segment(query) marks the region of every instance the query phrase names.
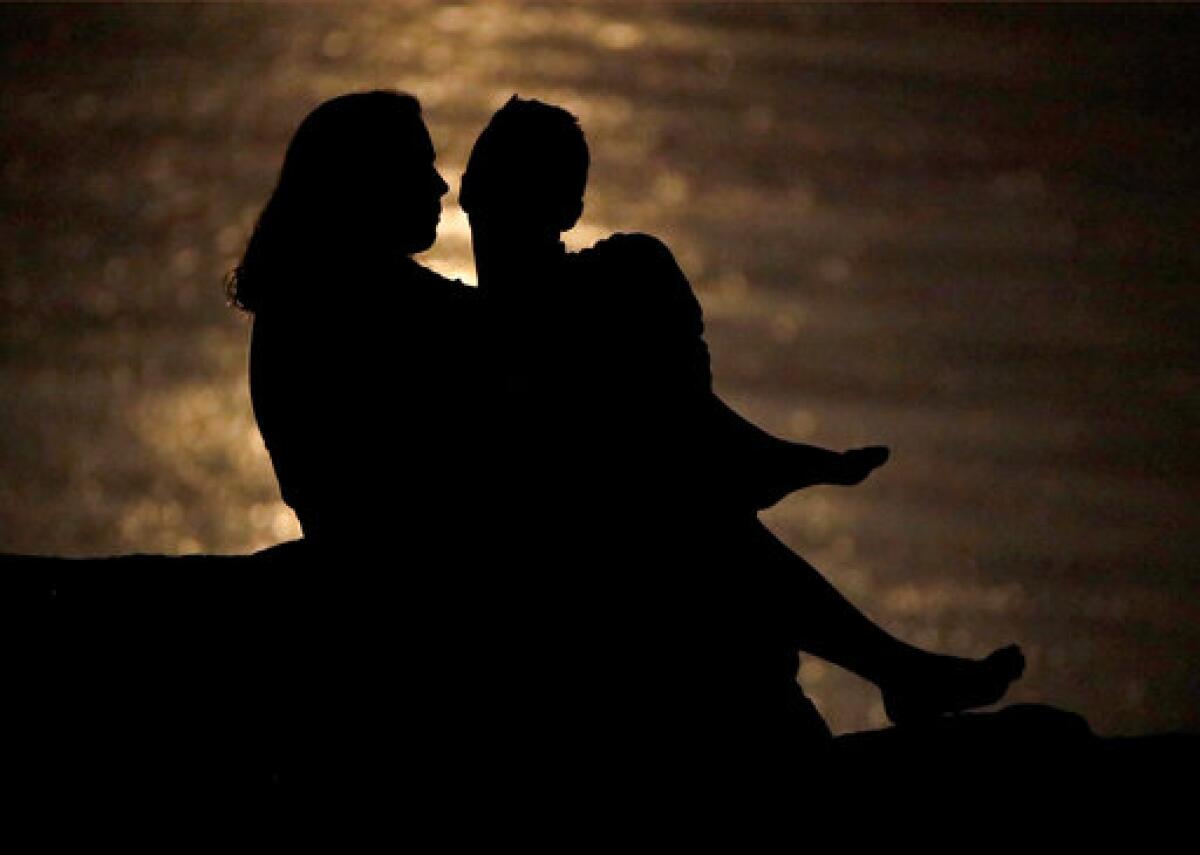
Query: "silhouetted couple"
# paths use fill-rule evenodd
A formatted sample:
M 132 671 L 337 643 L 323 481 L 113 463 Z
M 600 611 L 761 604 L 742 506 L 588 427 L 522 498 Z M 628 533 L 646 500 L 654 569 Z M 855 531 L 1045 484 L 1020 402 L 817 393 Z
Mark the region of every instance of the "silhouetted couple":
M 321 773 L 407 758 L 411 769 L 516 770 L 564 783 L 621 774 L 629 787 L 703 787 L 788 773 L 827 747 L 831 733 L 795 682 L 799 650 L 827 659 L 877 684 L 893 721 L 915 720 L 994 703 L 1023 669 L 1021 653 L 1009 647 L 979 661 L 934 655 L 899 641 L 868 620 L 760 523 L 755 514 L 794 490 L 818 484 L 856 485 L 887 458 L 877 446 L 838 453 L 774 438 L 742 419 L 714 394 L 700 306 L 667 247 L 647 235 L 616 235 L 581 253 L 568 253 L 559 239 L 581 216 L 590 155 L 576 119 L 559 108 L 514 97 L 490 120 L 471 153 L 459 196 L 471 226 L 479 288 L 444 279 L 410 258 L 433 244 L 446 190 L 415 98 L 371 91 L 334 98 L 308 115 L 290 144 L 280 177 L 230 285 L 235 303 L 255 315 L 250 370 L 254 409 L 286 502 L 296 511 L 306 538 L 291 559 L 306 566 L 287 611 L 307 653 L 293 653 L 288 701 L 279 705 L 303 757 L 284 762 Z

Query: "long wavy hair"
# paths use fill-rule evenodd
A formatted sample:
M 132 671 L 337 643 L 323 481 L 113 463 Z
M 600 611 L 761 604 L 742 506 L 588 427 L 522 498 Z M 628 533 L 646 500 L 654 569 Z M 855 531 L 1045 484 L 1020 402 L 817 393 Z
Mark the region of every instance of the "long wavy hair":
M 387 173 L 389 162 L 405 156 L 405 146 L 417 146 L 427 138 L 416 98 L 396 91 L 377 90 L 339 96 L 319 105 L 304 119 L 289 143 L 278 181 L 257 221 L 240 262 L 226 277 L 225 286 L 230 304 L 254 314 L 286 292 L 289 297 L 301 297 L 304 290 L 321 287 L 321 280 L 350 263 L 369 239 L 377 238 L 388 202 L 381 194 L 391 189 L 379 178 Z

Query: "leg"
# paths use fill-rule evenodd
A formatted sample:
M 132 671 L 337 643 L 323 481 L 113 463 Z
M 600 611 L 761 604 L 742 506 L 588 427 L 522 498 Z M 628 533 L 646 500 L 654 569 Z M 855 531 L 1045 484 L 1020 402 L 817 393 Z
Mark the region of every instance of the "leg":
M 871 621 L 839 593 L 820 573 L 776 538 L 762 523 L 755 519 L 741 530 L 743 555 L 764 569 L 761 592 L 776 621 L 786 628 L 794 647 L 839 665 L 880 687 L 889 717 L 896 722 L 988 705 L 1001 699 L 1011 682 L 1020 676 L 1025 662 L 1016 646 L 1000 649 L 981 661 L 934 654 L 902 642 Z

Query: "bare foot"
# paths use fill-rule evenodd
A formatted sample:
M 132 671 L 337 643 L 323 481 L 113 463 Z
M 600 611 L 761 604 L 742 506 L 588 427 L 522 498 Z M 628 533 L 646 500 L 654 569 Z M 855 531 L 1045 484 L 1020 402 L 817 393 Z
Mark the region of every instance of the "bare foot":
M 897 671 L 896 675 L 880 685 L 886 712 L 891 721 L 898 724 L 994 704 L 1003 697 L 1011 683 L 1020 677 L 1024 669 L 1024 658 L 1016 644 L 995 651 L 984 659 L 978 660 L 924 653 L 918 656 L 906 667 Z
M 873 470 L 881 466 L 888 460 L 890 453 L 888 448 L 883 446 L 870 446 L 841 452 L 827 479 L 828 484 L 847 486 L 854 486 L 865 480 Z

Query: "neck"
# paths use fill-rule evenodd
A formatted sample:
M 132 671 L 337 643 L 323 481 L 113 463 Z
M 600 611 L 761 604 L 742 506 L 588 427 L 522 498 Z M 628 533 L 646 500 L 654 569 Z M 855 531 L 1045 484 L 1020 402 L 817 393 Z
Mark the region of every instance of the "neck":
M 499 234 L 476 229 L 472 233 L 472 242 L 479 288 L 484 292 L 500 295 L 508 291 L 508 283 L 515 281 L 530 282 L 541 271 L 560 260 L 565 250 L 557 232 L 539 232 Z

